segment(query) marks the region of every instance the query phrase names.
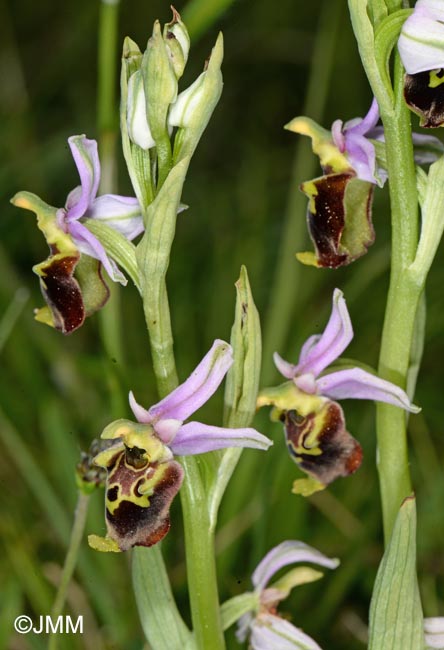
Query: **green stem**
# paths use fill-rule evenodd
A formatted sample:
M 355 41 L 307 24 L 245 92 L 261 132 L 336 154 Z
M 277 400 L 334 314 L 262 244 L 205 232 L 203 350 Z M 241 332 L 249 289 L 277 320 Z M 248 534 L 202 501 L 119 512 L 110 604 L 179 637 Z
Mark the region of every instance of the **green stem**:
M 76 566 L 78 554 L 84 531 L 89 502 L 89 496 L 79 491 L 78 498 L 68 550 L 65 560 L 60 582 L 51 613 L 52 620 L 56 621 L 58 617 L 62 614 L 65 604 L 68 587 Z M 55 650 L 58 646 L 59 634 L 52 634 L 49 641 L 48 650 Z
M 392 259 L 390 283 L 381 346 L 379 370 L 380 376 L 405 388 L 406 384 L 415 325 L 415 320 L 422 287 L 412 281 L 408 268 L 415 256 L 418 237 L 418 207 L 409 110 L 403 101 L 403 74 L 400 59 L 396 56 L 395 71 L 395 110 L 381 115 L 384 126 L 389 176 L 392 223 Z M 389 539 L 395 520 L 403 499 L 411 493 L 411 480 L 409 471 L 405 412 L 387 404 L 377 403 L 378 468 L 381 492 L 385 538 Z
M 98 76 L 97 113 L 100 147 L 101 169 L 101 189 L 102 193 L 112 192 L 116 185 L 115 178 L 116 172 L 115 155 L 118 127 L 118 116 L 116 94 L 116 76 L 118 57 L 117 43 L 118 39 L 119 0 L 112 2 L 106 2 L 102 0 L 100 7 L 98 42 Z
M 154 281 L 151 286 L 147 286 L 147 291 L 143 291 L 143 306 L 150 342 L 152 361 L 159 394 L 162 398 L 178 386 L 178 381 L 173 348 L 173 338 L 166 284 L 163 279 L 159 284 Z
M 225 646 L 219 612 L 219 603 L 214 552 L 214 537 L 210 526 L 207 497 L 199 467 L 199 459 L 191 456 L 180 458 L 186 475 L 180 491 L 183 515 L 186 549 L 186 559 L 192 621 L 198 650 L 223 650 Z M 164 306 L 162 316 L 159 312 L 156 317 L 149 312 L 146 319 L 150 338 L 153 363 L 159 393 L 162 398 L 173 390 L 178 384 L 172 347 L 170 343 L 171 330 L 168 303 L 162 300 Z M 163 323 L 162 327 L 158 327 L 157 323 Z
M 223 650 L 225 646 L 221 620 L 214 550 L 214 533 L 210 525 L 207 496 L 203 483 L 199 467 L 200 458 L 188 456 L 181 459 L 185 474 L 185 480 L 180 492 L 182 505 L 185 535 L 188 588 L 190 596 L 191 612 L 196 645 L 199 650 Z

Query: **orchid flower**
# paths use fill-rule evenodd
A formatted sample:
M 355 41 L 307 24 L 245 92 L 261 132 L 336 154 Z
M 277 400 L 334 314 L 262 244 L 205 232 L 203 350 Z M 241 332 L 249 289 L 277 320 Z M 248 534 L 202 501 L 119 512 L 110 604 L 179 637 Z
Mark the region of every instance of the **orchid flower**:
M 129 401 L 137 423 L 127 420 L 117 420 L 104 429 L 101 438 L 116 441 L 113 445 L 96 456 L 94 463 L 107 469 L 106 521 L 107 525 L 107 537 L 90 536 L 89 540 L 91 547 L 104 551 L 126 550 L 135 545 L 150 546 L 161 540 L 169 530 L 169 507 L 183 480 L 183 467 L 172 457 L 200 454 L 229 447 L 248 447 L 265 450 L 272 444 L 270 440 L 251 428 L 230 429 L 209 425 L 194 421 L 183 423 L 214 394 L 233 362 L 232 347 L 224 341 L 217 340 L 187 380 L 159 402 L 147 410 L 137 403 L 131 391 Z
M 364 118 L 355 118 L 343 124 L 342 120 L 336 120 L 332 125 L 331 132 L 333 141 L 340 152 L 346 156 L 357 177 L 363 180 L 373 184 L 383 185 L 386 178 L 386 173 L 381 177 L 380 171 L 376 168 L 376 157 L 375 148 L 370 139 L 379 120 L 379 107 L 374 97 L 371 106 L 367 114 Z
M 12 199 L 13 205 L 34 211 L 37 216 L 38 226 L 43 233 L 50 248 L 50 256 L 43 262 L 32 268 L 40 279 L 40 285 L 48 306 L 37 311 L 36 319 L 54 327 L 66 334 L 72 332 L 83 324 L 85 317 L 102 307 L 110 293 L 101 275 L 101 263 L 112 280 L 126 284 L 126 280 L 113 260 L 109 257 L 100 241 L 88 229 L 88 221 L 100 221 L 130 241 L 143 231 L 143 223 L 139 204 L 136 198 L 109 194 L 97 196 L 100 179 L 100 166 L 96 141 L 88 139 L 82 135 L 69 137 L 68 141 L 79 175 L 81 184 L 69 193 L 64 208 L 57 209 L 45 203 L 35 195 L 27 192 L 20 192 Z
M 69 193 L 65 206 L 57 211 L 57 223 L 64 232 L 70 234 L 80 252 L 99 260 L 103 265 L 111 279 L 126 285 L 126 280 L 115 263 L 107 254 L 101 243 L 97 239 L 88 229 L 85 224 L 89 218 L 102 221 L 125 236 L 128 240 L 132 240 L 143 231 L 144 227 L 139 204 L 136 198 L 109 194 L 97 197 L 101 171 L 98 153 L 97 142 L 82 136 L 71 136 L 68 141 L 79 175 L 81 184 Z
M 405 99 L 410 108 L 420 116 L 420 122 L 423 127 L 435 127 L 444 125 L 444 9 L 441 0 L 418 0 L 412 13 L 403 25 L 398 43 L 398 48 L 402 61 L 407 73 L 405 77 L 404 88 Z
M 324 175 L 318 178 L 302 183 L 301 189 L 309 199 L 307 218 L 310 235 L 315 248 L 315 253 L 307 252 L 296 254 L 300 262 L 314 266 L 335 268 L 350 263 L 366 253 L 368 248 L 374 242 L 374 233 L 371 217 L 372 198 L 375 184 L 382 186 L 385 179 L 383 172 L 377 167 L 375 148 L 369 138 L 373 133 L 379 118 L 379 111 L 374 99 L 368 113 L 364 118 L 357 118 L 343 124 L 342 120 L 337 120 L 333 123 L 331 131 L 326 130 L 307 117 L 297 117 L 285 127 L 294 132 L 309 136 L 312 140 L 313 152 L 319 156 Z
M 279 616 L 276 609 L 279 602 L 287 598 L 293 587 L 316 580 L 322 577 L 322 573 L 306 567 L 300 567 L 292 570 L 285 575 L 277 582 L 268 587 L 270 579 L 282 568 L 295 563 L 310 563 L 332 569 L 336 568 L 340 562 L 336 559 L 330 559 L 315 549 L 299 541 L 285 541 L 274 548 L 264 557 L 255 570 L 252 576 L 252 581 L 254 588 L 254 609 L 247 612 L 239 619 L 236 635 L 239 642 L 243 642 L 249 637 L 250 647 L 254 650 L 270 650 L 274 648 L 281 650 L 321 650 L 318 644 L 301 630 Z
M 310 488 L 321 489 L 339 476 L 345 476 L 355 471 L 361 464 L 362 454 L 361 445 L 346 431 L 343 410 L 334 400 L 351 399 L 366 399 L 385 402 L 415 413 L 420 410 L 410 402 L 406 393 L 399 387 L 359 367 L 355 367 L 327 372 L 327 368 L 341 355 L 353 338 L 353 329 L 342 292 L 337 288 L 333 295 L 332 313 L 323 334 L 310 336 L 302 347 L 298 362 L 294 365 L 284 360 L 275 352 L 274 359 L 277 369 L 289 381 L 276 388 L 266 389 L 259 394 L 258 406 L 272 404 L 275 408 L 271 415 L 284 423 L 287 444 L 291 455 L 301 468 L 316 480 L 308 484 Z M 293 489 L 305 488 L 305 483 L 295 485 Z

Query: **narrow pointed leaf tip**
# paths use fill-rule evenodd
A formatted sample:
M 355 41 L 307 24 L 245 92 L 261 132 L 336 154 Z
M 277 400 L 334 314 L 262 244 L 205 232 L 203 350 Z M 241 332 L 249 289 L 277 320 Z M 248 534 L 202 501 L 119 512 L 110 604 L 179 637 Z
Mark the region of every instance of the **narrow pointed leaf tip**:
M 425 650 L 423 617 L 416 573 L 416 518 L 415 499 L 412 495 L 403 502 L 397 517 L 390 540 L 378 570 L 370 608 L 369 650 Z

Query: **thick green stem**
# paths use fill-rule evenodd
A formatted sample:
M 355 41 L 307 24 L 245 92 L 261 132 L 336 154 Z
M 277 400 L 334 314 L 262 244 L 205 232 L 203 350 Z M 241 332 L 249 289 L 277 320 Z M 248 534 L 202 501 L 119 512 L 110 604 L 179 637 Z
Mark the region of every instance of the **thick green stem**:
M 214 538 L 210 528 L 207 498 L 199 468 L 199 458 L 183 457 L 181 461 L 185 472 L 185 478 L 180 493 L 183 511 L 183 517 L 185 534 L 187 575 L 194 635 L 199 650 L 221 650 L 225 647 L 219 612 L 219 603 L 214 552 Z M 160 397 L 165 396 L 177 386 L 177 382 L 174 358 L 172 352 L 171 326 L 167 304 L 164 300 L 163 314 L 154 315 L 146 312 L 154 368 Z M 157 327 L 157 323 L 161 320 L 163 327 Z
M 72 531 L 68 549 L 55 601 L 51 613 L 52 620 L 56 621 L 63 611 L 66 599 L 68 587 L 76 566 L 78 554 L 84 531 L 86 519 L 88 511 L 89 495 L 79 492 Z M 59 634 L 52 634 L 49 641 L 48 650 L 55 650 L 58 646 Z
M 402 97 L 403 76 L 400 62 L 397 58 L 395 66 L 395 111 L 381 115 L 384 126 L 389 176 L 392 223 L 392 249 L 391 274 L 381 346 L 379 372 L 381 376 L 405 388 L 407 379 L 417 309 L 422 287 L 412 281 L 408 268 L 415 256 L 418 237 L 418 210 L 416 184 L 411 135 L 410 114 Z M 406 416 L 402 410 L 386 404 L 378 403 L 377 410 L 378 465 L 381 493 L 385 538 L 389 539 L 395 520 L 403 499 L 411 493 L 411 485 L 406 434 Z
M 161 280 L 160 284 L 155 281 L 147 287 L 147 291 L 143 291 L 143 304 L 146 323 L 149 335 L 152 359 L 159 395 L 163 397 L 173 390 L 178 384 L 173 347 L 173 338 L 167 292 L 165 281 Z
M 208 507 L 208 501 L 199 468 L 199 457 L 190 457 L 182 457 L 182 462 L 185 472 L 185 480 L 180 492 L 182 505 L 185 534 L 187 574 L 194 634 L 198 650 L 223 650 L 225 646 L 220 615 L 220 608 L 214 551 L 214 534 L 211 528 Z

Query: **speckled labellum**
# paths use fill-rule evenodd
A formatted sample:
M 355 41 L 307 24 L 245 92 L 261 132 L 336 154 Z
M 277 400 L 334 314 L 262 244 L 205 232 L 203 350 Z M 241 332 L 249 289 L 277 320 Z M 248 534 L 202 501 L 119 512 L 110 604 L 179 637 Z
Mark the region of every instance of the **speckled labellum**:
M 174 460 L 152 463 L 144 459 L 143 450 L 135 448 L 115 453 L 109 462 L 106 497 L 106 519 L 109 536 L 118 543 L 120 550 L 124 551 L 135 545 L 150 547 L 160 541 L 167 533 L 170 527 L 169 508 L 182 483 L 183 471 L 179 463 Z
M 284 425 L 287 446 L 291 456 L 300 467 L 304 471 L 321 483 L 327 485 L 339 477 L 344 477 L 353 473 L 360 467 L 363 455 L 361 446 L 346 430 L 344 417 L 342 409 L 337 403 L 327 400 L 321 407 L 319 411 L 310 413 L 305 417 L 300 416 L 297 411 L 293 410 L 283 412 L 280 418 Z
M 169 509 L 172 501 L 179 490 L 183 479 L 183 471 L 181 465 L 172 458 L 172 453 L 154 434 L 151 427 L 125 421 L 118 421 L 105 429 L 104 438 L 117 438 L 116 443 L 96 456 L 94 460 L 96 465 L 106 468 L 107 472 L 105 505 L 107 534 L 105 539 L 91 534 L 89 541 L 93 548 L 103 551 L 125 551 L 134 546 L 151 546 L 159 542 L 166 535 L 170 528 Z
M 371 219 L 372 200 L 374 184 L 357 178 L 354 172 L 329 174 L 302 184 L 301 189 L 309 198 L 307 217 L 309 232 L 315 248 L 315 253 L 306 252 L 297 254 L 297 258 L 303 263 L 321 267 L 336 268 L 350 263 L 365 254 L 368 248 L 374 241 L 374 231 Z

